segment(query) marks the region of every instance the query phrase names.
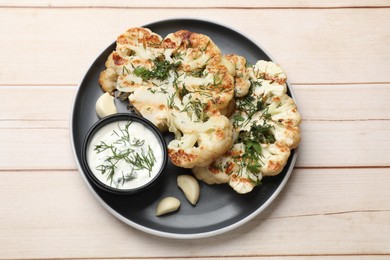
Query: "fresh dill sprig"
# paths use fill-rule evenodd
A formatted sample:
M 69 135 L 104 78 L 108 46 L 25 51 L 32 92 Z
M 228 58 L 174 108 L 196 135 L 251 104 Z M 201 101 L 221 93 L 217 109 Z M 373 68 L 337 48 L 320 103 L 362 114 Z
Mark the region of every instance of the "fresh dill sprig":
M 117 189 L 118 188 L 120 184 L 122 187 L 125 183 L 133 180 L 137 178 L 137 174 L 134 171 L 134 169 L 131 169 L 131 171 L 125 175 L 124 175 L 122 171 L 122 177 L 120 177 L 115 181 L 115 185 Z
M 140 170 L 146 169 L 149 173 L 149 177 L 151 177 L 152 168 L 156 162 L 156 159 L 154 155 L 153 151 L 149 145 L 147 152 L 142 149 L 141 153 L 134 152 L 129 154 L 129 156 L 125 159 L 129 164 L 133 165 L 135 171 Z
M 261 112 L 260 118 L 265 121 L 272 120 L 272 115 L 268 112 L 269 108 L 266 104 L 262 99 L 257 99 L 253 94 L 255 87 L 261 86 L 261 83 L 257 82 L 251 81 L 251 85 L 248 94 L 244 97 L 236 100 L 236 107 L 239 112 L 240 113 L 233 116 L 234 121 L 233 123 L 235 127 L 243 127 L 252 121 L 253 117 L 256 113 Z M 245 115 L 246 117 L 242 116 Z
M 264 121 L 263 120 L 263 124 L 257 124 L 257 120 L 251 124 L 249 131 L 241 131 L 235 143 L 243 143 L 245 147 L 244 154 L 236 162 L 241 166 L 240 169 L 242 169 L 245 167 L 254 174 L 260 173 L 260 168 L 263 163 L 261 159 L 262 157 L 262 148 L 261 144 L 267 144 L 274 143 L 276 140 L 273 131 L 273 126 Z M 253 180 L 255 184 L 260 183 L 260 180 L 256 179 L 258 180 Z
M 173 108 L 178 110 L 180 109 L 176 106 L 175 101 L 175 97 L 177 93 L 177 91 L 176 91 L 173 93 L 169 96 L 168 95 L 167 102 L 167 106 L 169 109 L 173 109 Z
M 140 77 L 144 80 L 149 80 L 155 78 L 161 80 L 165 80 L 168 78 L 170 69 L 171 70 L 175 70 L 181 65 L 181 61 L 179 61 L 175 63 L 170 63 L 169 61 L 156 58 L 154 61 L 153 59 L 154 67 L 151 71 L 146 68 L 141 66 L 136 67 L 134 70 L 134 74 L 139 77 Z
M 192 100 L 186 104 L 182 110 L 179 111 L 182 112 L 186 112 L 190 118 L 191 117 L 194 115 L 196 116 L 195 122 L 206 122 L 209 118 L 209 117 L 206 112 L 207 107 L 208 105 L 207 103 L 203 103 L 197 98 L 194 100 Z
M 203 76 L 206 66 L 203 66 L 202 68 L 194 70 L 195 71 L 192 71 L 189 75 L 194 77 L 201 78 Z

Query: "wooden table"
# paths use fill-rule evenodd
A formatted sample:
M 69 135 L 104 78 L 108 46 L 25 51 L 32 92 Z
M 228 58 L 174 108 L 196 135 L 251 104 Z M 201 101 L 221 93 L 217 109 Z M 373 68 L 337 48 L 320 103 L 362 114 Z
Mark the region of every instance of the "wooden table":
M 2 0 L 0 4 L 0 97 L 0 258 L 15 259 L 29 258 L 44 259 L 62 258 L 109 259 L 182 258 L 283 259 L 390 259 L 390 1 L 337 0 L 301 1 L 272 0 L 258 1 L 166 1 L 110 1 Z M 76 167 L 71 147 L 69 124 L 72 102 L 82 76 L 98 54 L 115 40 L 116 36 L 129 27 L 137 26 L 163 19 L 189 17 L 210 20 L 227 25 L 249 36 L 267 50 L 287 72 L 302 116 L 302 139 L 299 158 L 294 171 L 284 190 L 266 210 L 248 223 L 223 235 L 198 240 L 175 240 L 148 235 L 128 226 L 115 218 L 100 205 L 86 187 Z

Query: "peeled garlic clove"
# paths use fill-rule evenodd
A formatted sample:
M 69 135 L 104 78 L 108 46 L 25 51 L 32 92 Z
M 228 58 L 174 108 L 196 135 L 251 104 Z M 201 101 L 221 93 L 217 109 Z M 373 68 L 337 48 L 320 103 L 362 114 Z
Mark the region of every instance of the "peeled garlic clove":
M 107 92 L 102 95 L 99 98 L 96 103 L 95 109 L 97 114 L 99 118 L 102 118 L 109 115 L 117 113 L 117 110 L 114 101 L 114 97 L 112 96 Z
M 156 216 L 160 216 L 168 213 L 176 211 L 180 206 L 180 202 L 177 198 L 173 197 L 166 197 L 159 202 L 156 209 Z
M 196 205 L 197 202 L 199 198 L 200 192 L 200 188 L 198 182 L 193 176 L 189 175 L 179 175 L 177 178 L 177 183 L 178 187 L 182 190 L 184 194 L 187 199 L 191 204 Z

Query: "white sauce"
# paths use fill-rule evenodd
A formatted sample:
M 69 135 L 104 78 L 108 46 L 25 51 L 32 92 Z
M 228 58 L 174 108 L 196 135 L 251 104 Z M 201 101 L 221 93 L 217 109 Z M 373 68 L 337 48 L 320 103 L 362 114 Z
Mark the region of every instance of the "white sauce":
M 153 132 L 140 123 L 133 121 L 118 121 L 106 125 L 98 130 L 92 138 L 87 149 L 87 160 L 89 167 L 92 172 L 100 181 L 109 186 L 120 189 L 133 189 L 144 185 L 153 179 L 162 167 L 163 159 L 163 149 L 159 141 Z M 111 156 L 111 162 L 115 162 L 115 167 L 112 167 L 108 160 Z M 138 163 L 132 163 L 135 161 L 142 162 L 140 167 L 137 167 Z M 110 172 L 114 168 L 114 173 L 110 178 Z M 125 141 L 117 141 L 124 137 Z M 101 169 L 106 169 L 105 174 Z M 128 156 L 120 156 L 126 153 Z M 137 161 L 135 158 L 143 158 Z

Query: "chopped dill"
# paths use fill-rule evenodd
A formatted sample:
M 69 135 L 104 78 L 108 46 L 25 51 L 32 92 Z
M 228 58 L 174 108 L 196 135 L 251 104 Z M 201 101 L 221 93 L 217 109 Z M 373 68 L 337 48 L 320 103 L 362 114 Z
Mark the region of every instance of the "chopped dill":
M 130 133 L 129 128 L 132 122 L 128 121 L 124 127 L 121 127 L 118 122 L 118 131 L 114 130 L 112 134 L 116 139 L 112 144 L 108 144 L 103 141 L 96 145 L 95 146 L 94 150 L 97 154 L 108 151 L 108 155 L 104 158 L 104 162 L 95 168 L 103 175 L 107 175 L 107 179 L 110 183 L 110 187 L 114 183 L 118 187 L 119 184 L 123 184 L 136 178 L 138 173 L 137 171 L 143 170 L 147 170 L 150 178 L 154 164 L 157 162 L 153 151 L 149 145 L 144 150 L 145 140 L 131 136 Z M 129 173 L 125 174 L 122 171 L 122 176 L 115 180 L 113 179 L 116 172 L 118 163 L 126 162 L 130 171 Z M 127 148 L 124 149 L 117 149 L 121 145 Z M 136 147 L 142 148 L 137 150 Z
M 165 80 L 168 78 L 170 70 L 175 70 L 181 65 L 181 61 L 174 63 L 170 63 L 169 61 L 165 60 L 161 60 L 157 58 L 153 60 L 154 66 L 153 70 L 148 70 L 147 68 L 140 66 L 136 67 L 134 70 L 134 74 L 139 77 L 140 77 L 144 80 L 149 80 L 155 78 L 161 80 Z
M 187 113 L 189 117 L 193 118 L 193 115 L 195 115 L 195 122 L 206 122 L 209 118 L 209 117 L 206 112 L 207 107 L 208 105 L 207 103 L 203 103 L 197 98 L 186 104 L 182 110 L 179 111 L 181 112 L 185 112 Z

